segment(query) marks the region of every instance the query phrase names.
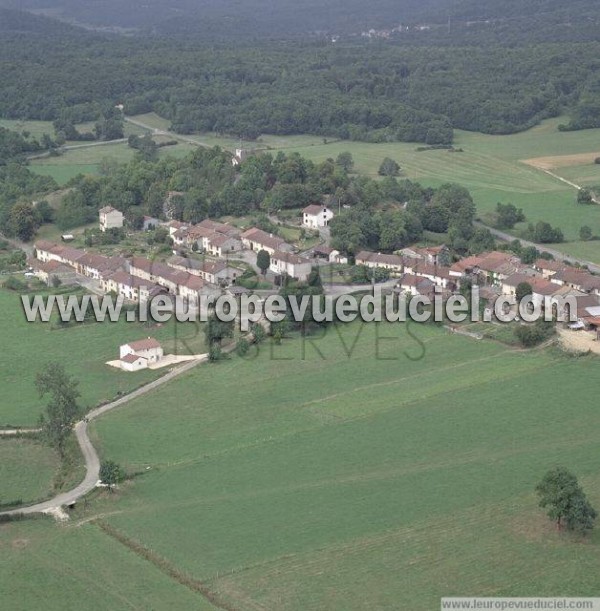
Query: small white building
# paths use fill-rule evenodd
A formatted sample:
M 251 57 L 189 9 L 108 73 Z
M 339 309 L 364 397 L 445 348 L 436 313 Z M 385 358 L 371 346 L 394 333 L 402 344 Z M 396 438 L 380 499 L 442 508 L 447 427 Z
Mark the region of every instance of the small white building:
M 148 360 L 144 357 L 133 354 L 125 354 L 120 360 L 121 367 L 124 371 L 133 372 L 145 369 L 148 367 Z
M 120 358 L 122 362 L 125 356 L 131 355 L 144 358 L 149 363 L 155 363 L 159 361 L 163 358 L 164 354 L 163 348 L 159 342 L 153 338 L 149 337 L 148 338 L 128 343 L 120 346 Z
M 312 229 L 317 229 L 328 226 L 330 221 L 334 217 L 334 213 L 328 207 L 316 204 L 305 207 L 302 212 L 303 218 L 302 225 Z
M 110 229 L 117 228 L 122 228 L 124 223 L 124 216 L 120 211 L 110 206 L 106 206 L 99 210 L 99 224 L 101 232 L 105 232 Z

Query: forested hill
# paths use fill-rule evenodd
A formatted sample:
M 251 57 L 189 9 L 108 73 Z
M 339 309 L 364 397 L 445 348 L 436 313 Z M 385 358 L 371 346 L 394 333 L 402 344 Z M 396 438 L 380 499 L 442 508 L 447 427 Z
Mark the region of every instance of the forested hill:
M 536 42 L 598 40 L 600 15 L 597 0 L 295 0 L 131 0 L 0 0 L 0 6 L 43 13 L 71 22 L 98 28 L 110 28 L 171 36 L 186 36 L 204 40 L 219 40 L 280 39 L 322 34 L 350 36 L 373 29 L 384 31 L 407 25 L 397 37 L 411 43 L 426 44 L 529 44 Z M 414 29 L 419 25 L 427 28 Z
M 194 33 L 212 38 L 227 37 L 237 38 L 298 36 L 316 32 L 335 32 L 347 34 L 375 27 L 384 27 L 390 23 L 414 21 L 426 10 L 430 9 L 434 11 L 449 4 L 451 0 L 328 0 L 199 0 L 96 0 L 92 2 L 84 0 L 0 0 L 0 5 L 25 10 L 42 11 L 69 21 L 100 27 L 112 27 L 163 32 Z
M 166 37 L 109 35 L 82 30 L 43 17 L 2 12 L 9 17 L 0 30 L 0 117 L 55 120 L 61 131 L 71 131 L 72 125 L 99 119 L 118 103 L 124 103 L 126 113 L 132 115 L 154 111 L 170 120 L 176 132 L 211 131 L 252 139 L 263 133 L 286 134 L 306 133 L 375 142 L 400 140 L 449 145 L 455 128 L 492 133 L 509 133 L 526 129 L 547 117 L 570 114 L 573 119 L 568 128 L 600 127 L 600 42 L 577 42 L 486 46 L 481 35 L 473 45 L 433 42 L 445 28 L 430 31 L 430 44 L 403 44 L 402 40 L 383 41 L 349 37 L 334 44 L 327 38 L 286 41 L 249 40 L 218 44 L 178 36 Z M 34 35 L 22 36 L 24 30 Z
M 7 9 L 0 6 L 0 33 L 31 34 L 38 34 L 45 37 L 50 36 L 73 36 L 77 33 L 78 29 L 70 25 L 56 20 L 34 15 L 18 10 Z

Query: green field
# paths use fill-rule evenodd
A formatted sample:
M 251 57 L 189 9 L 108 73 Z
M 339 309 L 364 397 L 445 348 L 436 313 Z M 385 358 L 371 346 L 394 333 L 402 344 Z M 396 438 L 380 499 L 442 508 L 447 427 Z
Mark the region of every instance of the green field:
M 7 598 L 34 604 L 43 594 L 45 609 L 126 607 L 134 592 L 144 597 L 131 607 L 178 610 L 210 608 L 202 593 L 207 589 L 224 608 L 286 611 L 387 609 L 436 610 L 442 595 L 529 596 L 599 596 L 600 532 L 584 542 L 558 532 L 537 506 L 533 488 L 547 469 L 561 463 L 577 473 L 594 505 L 600 505 L 600 459 L 597 449 L 598 360 L 591 357 L 569 358 L 556 351 L 514 351 L 501 344 L 456 336 L 434 326 L 354 325 L 330 329 L 325 337 L 286 339 L 281 347 L 263 344 L 258 354 L 201 367 L 92 424 L 92 436 L 102 455 L 144 475 L 122 486 L 116 494 L 103 493 L 78 510 L 68 527 L 44 522 L 7 524 L 0 528 L 1 563 L 22 570 L 0 571 L 0 587 Z M 92 602 L 81 582 L 93 582 L 92 593 L 105 586 L 108 598 Z M 43 567 L 47 581 L 32 584 L 29 576 Z
M 8 437 L 0 437 L 0 503 L 6 503 L 21 500 L 25 503 L 45 498 L 49 495 L 54 474 L 59 466 L 58 456 L 53 450 L 39 442 L 27 439 L 19 439 Z
M 47 323 L 27 323 L 21 307 L 20 295 L 0 289 L 0 303 L 3 313 L 3 340 L 9 348 L 0 355 L 0 383 L 4 392 L 0 401 L 0 425 L 27 426 L 35 425 L 46 401 L 39 399 L 34 385 L 36 373 L 50 361 L 57 360 L 63 363 L 68 373 L 80 381 L 81 405 L 94 407 L 98 402 L 112 399 L 119 392 L 127 392 L 159 376 L 161 371 L 143 371 L 132 374 L 106 366 L 105 361 L 118 359 L 119 347 L 123 343 L 151 335 L 163 343 L 166 352 L 172 352 L 177 349 L 182 353 L 187 353 L 186 347 L 198 353 L 204 352 L 204 336 L 193 323 L 179 324 L 170 323 L 149 329 L 138 323 L 96 323 L 62 329 L 54 329 Z
M 600 207 L 575 206 L 576 190 L 537 169 L 525 164 L 523 160 L 545 156 L 565 155 L 600 151 L 600 128 L 575 132 L 558 132 L 558 126 L 564 119 L 549 120 L 526 132 L 504 136 L 493 136 L 456 130 L 455 147 L 464 152 L 450 152 L 443 150 L 417 151 L 418 143 L 404 143 L 374 144 L 332 140 L 325 144 L 323 138 L 314 136 L 263 136 L 256 143 L 242 143 L 244 147 L 296 152 L 317 162 L 336 157 L 341 151 L 349 151 L 353 154 L 356 172 L 376 177 L 380 162 L 386 157 L 392 157 L 401 165 L 404 177 L 435 187 L 446 182 L 457 182 L 469 188 L 482 215 L 493 211 L 497 202 L 511 202 L 524 209 L 529 223 L 544 220 L 561 227 L 568 241 L 558 248 L 576 257 L 600 261 L 600 256 L 596 244 L 579 240 L 579 230 L 582 225 L 588 225 L 600 236 Z M 557 174 L 571 180 L 580 179 L 583 185 L 600 184 L 600 166 L 587 165 L 556 169 Z M 241 144 L 238 139 L 209 134 L 191 136 L 204 144 L 233 150 Z M 160 129 L 168 129 L 169 122 L 152 114 L 137 118 Z M 517 232 L 523 229 L 524 225 L 516 228 Z
M 272 351 L 265 345 L 258 357 L 202 367 L 148 397 L 93 424 L 93 434 L 103 455 L 146 474 L 117 495 L 97 500 L 92 509 L 123 537 L 146 546 L 180 571 L 210 586 L 221 601 L 240 609 L 410 609 L 414 611 L 435 609 L 441 595 L 598 595 L 600 533 L 584 544 L 558 533 L 537 507 L 533 488 L 546 469 L 561 463 L 577 472 L 595 505 L 600 504 L 600 460 L 597 450 L 598 361 L 592 358 L 572 359 L 553 352 L 515 352 L 499 344 L 456 337 L 434 327 L 361 327 L 354 325 L 310 343 L 290 339 Z M 351 359 L 346 356 L 358 335 Z
M 191 590 L 172 581 L 154 566 L 107 536 L 94 524 L 74 524 L 67 526 L 55 526 L 49 519 L 0 525 L 0 581 L 4 608 L 17 610 L 42 609 L 49 611 L 77 610 L 110 611 L 130 609 L 149 609 L 160 610 L 174 609 L 208 611 L 214 608 Z

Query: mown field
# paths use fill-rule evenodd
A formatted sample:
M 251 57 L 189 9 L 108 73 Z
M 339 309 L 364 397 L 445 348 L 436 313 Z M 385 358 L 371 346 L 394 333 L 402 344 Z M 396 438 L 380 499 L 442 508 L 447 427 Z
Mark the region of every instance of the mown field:
M 59 466 L 58 456 L 53 450 L 39 442 L 27 439 L 19 439 L 7 437 L 0 437 L 0 503 L 5 504 L 20 500 L 25 503 L 45 498 L 50 492 L 54 475 Z
M 282 346 L 263 346 L 257 356 L 200 367 L 172 384 L 94 423 L 92 434 L 103 455 L 143 474 L 114 494 L 98 497 L 67 528 L 47 525 L 28 535 L 23 524 L 5 526 L 0 535 L 7 544 L 2 563 L 28 557 L 26 550 L 13 550 L 8 541 L 30 537 L 36 565 L 44 563 L 48 580 L 58 579 L 63 570 L 74 579 L 82 571 L 76 564 L 84 552 L 92 567 L 99 566 L 116 535 L 123 544 L 120 552 L 152 550 L 152 562 L 144 565 L 148 571 L 157 566 L 172 576 L 171 587 L 178 594 L 182 578 L 210 589 L 220 604 L 236 609 L 303 610 L 405 609 L 427 611 L 437 608 L 442 595 L 529 596 L 599 596 L 600 532 L 583 542 L 558 532 L 538 507 L 533 488 L 546 470 L 560 463 L 576 472 L 594 504 L 600 506 L 600 459 L 597 448 L 598 359 L 567 357 L 555 351 L 514 351 L 500 344 L 455 336 L 437 327 L 352 325 L 313 341 L 286 340 Z M 140 566 L 140 576 L 111 577 L 114 590 L 136 587 L 147 576 Z M 97 517 L 112 530 L 110 540 L 90 524 L 76 529 L 76 522 Z M 156 598 L 154 609 L 192 609 L 174 595 L 168 605 Z M 46 609 L 59 608 L 57 586 L 46 588 Z M 12 573 L 10 595 L 24 586 L 27 574 Z M 63 552 L 63 538 L 68 548 L 61 567 L 52 566 L 50 559 Z M 28 584 L 28 596 L 36 597 L 42 586 Z M 82 547 L 73 551 L 73 537 Z
M 191 323 L 179 324 L 170 323 L 150 329 L 139 323 L 111 322 L 89 324 L 61 329 L 52 328 L 50 324 L 27 322 L 21 306 L 20 295 L 0 289 L 0 306 L 3 312 L 2 327 L 2 338 L 8 347 L 0 356 L 0 382 L 3 391 L 0 400 L 0 425 L 27 426 L 35 425 L 46 401 L 39 398 L 35 386 L 35 376 L 50 360 L 63 363 L 68 373 L 80 381 L 81 401 L 82 406 L 95 406 L 98 402 L 113 399 L 117 393 L 128 392 L 160 375 L 161 371 L 143 371 L 132 374 L 109 367 L 104 362 L 118 358 L 119 346 L 125 342 L 143 338 L 150 335 L 162 342 L 166 352 L 188 353 L 187 348 L 199 353 L 204 352 L 204 337 L 200 329 Z
M 111 611 L 129 609 L 174 609 L 207 611 L 214 608 L 191 590 L 172 581 L 155 567 L 104 534 L 96 525 L 87 523 L 56 526 L 50 518 L 11 524 L 0 524 L 0 578 L 4 608 L 23 610 L 43 608 L 48 611 L 75 610 Z

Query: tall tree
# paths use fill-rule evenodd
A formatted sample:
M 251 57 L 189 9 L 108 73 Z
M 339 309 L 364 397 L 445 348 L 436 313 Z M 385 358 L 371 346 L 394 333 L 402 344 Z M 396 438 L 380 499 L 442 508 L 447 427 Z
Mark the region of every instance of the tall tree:
M 124 473 L 120 465 L 110 460 L 106 460 L 101 463 L 100 470 L 100 480 L 108 486 L 108 490 L 112 492 L 114 486 L 124 480 Z
M 597 514 L 589 502 L 575 475 L 562 467 L 558 467 L 547 472 L 536 488 L 540 507 L 546 508 L 548 517 L 556 522 L 558 529 L 565 525 L 568 530 L 584 533 L 589 532 L 593 527 Z
M 270 266 L 270 257 L 269 253 L 265 250 L 260 250 L 257 254 L 257 259 L 256 263 L 262 274 L 265 275 Z
M 81 396 L 78 390 L 78 382 L 67 374 L 62 364 L 55 362 L 50 362 L 36 377 L 36 386 L 41 397 L 50 394 L 50 400 L 46 407 L 46 413 L 39 417 L 44 436 L 50 445 L 57 449 L 61 457 L 64 457 L 65 445 L 75 423 L 82 412 L 76 400 Z

